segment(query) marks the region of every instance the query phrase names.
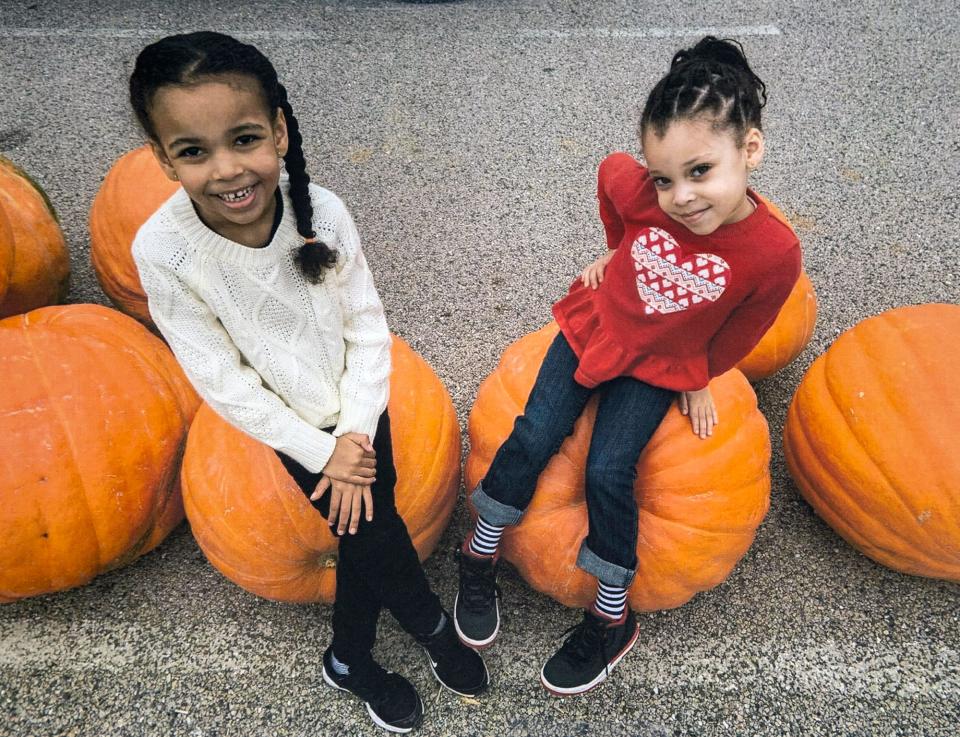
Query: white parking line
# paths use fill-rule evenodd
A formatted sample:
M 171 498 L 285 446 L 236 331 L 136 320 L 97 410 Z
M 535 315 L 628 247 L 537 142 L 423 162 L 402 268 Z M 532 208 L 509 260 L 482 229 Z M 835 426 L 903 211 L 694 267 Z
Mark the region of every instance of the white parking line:
M 517 32 L 522 37 L 567 39 L 584 37 L 593 38 L 663 38 L 696 37 L 711 35 L 719 37 L 771 36 L 782 35 L 780 29 L 773 25 L 755 26 L 708 27 L 692 28 L 609 28 L 557 29 L 522 29 Z
M 592 38 L 623 39 L 699 37 L 706 35 L 737 38 L 755 36 L 777 36 L 783 34 L 776 25 L 757 25 L 757 26 L 650 28 L 624 28 L 522 29 L 500 32 L 468 29 L 452 32 L 464 35 L 503 36 L 529 38 L 561 39 Z M 51 38 L 106 39 L 128 38 L 141 39 L 159 38 L 177 32 L 172 29 L 94 28 L 48 28 L 0 27 L 0 38 Z M 292 31 L 276 30 L 257 31 L 237 29 L 224 31 L 235 37 L 256 40 L 317 41 L 330 40 L 330 32 Z M 421 29 L 404 28 L 397 31 L 408 35 L 414 29 L 432 36 L 436 35 L 435 28 L 424 25 Z

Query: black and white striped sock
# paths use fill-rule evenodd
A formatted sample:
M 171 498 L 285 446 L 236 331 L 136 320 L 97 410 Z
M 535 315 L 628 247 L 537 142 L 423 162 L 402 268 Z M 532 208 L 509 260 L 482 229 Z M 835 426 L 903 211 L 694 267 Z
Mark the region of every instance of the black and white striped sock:
M 595 604 L 597 611 L 610 618 L 615 620 L 620 618 L 623 614 L 625 610 L 626 593 L 627 589 L 623 587 L 612 586 L 599 580 Z
M 478 517 L 477 523 L 470 541 L 469 547 L 470 551 L 477 555 L 488 556 L 494 555 L 505 527 L 493 525 L 485 521 L 482 517 Z

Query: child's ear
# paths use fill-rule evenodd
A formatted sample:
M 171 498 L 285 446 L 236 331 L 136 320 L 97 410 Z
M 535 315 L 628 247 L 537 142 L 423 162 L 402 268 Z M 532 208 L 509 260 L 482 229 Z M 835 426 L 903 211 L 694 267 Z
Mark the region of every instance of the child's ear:
M 273 126 L 273 131 L 275 146 L 280 157 L 285 156 L 288 150 L 289 143 L 287 125 L 282 108 L 277 108 L 276 115 Z
M 748 169 L 752 170 L 758 167 L 762 160 L 765 149 L 765 143 L 763 133 L 758 128 L 754 127 L 749 129 L 745 135 L 743 145 L 746 155 L 746 164 Z
M 179 177 L 176 172 L 166 153 L 158 142 L 151 139 L 149 142 L 153 153 L 163 171 L 171 181 L 179 181 Z

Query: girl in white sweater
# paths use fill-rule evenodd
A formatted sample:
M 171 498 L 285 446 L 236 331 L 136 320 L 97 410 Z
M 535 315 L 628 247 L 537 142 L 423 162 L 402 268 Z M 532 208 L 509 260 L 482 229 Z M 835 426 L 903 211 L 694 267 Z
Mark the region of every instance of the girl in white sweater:
M 131 104 L 165 173 L 183 186 L 141 227 L 132 250 L 148 299 L 151 316 L 199 393 L 227 421 L 276 450 L 280 460 L 340 538 L 333 640 L 323 656 L 322 675 L 327 684 L 361 697 L 375 723 L 397 733 L 411 731 L 422 719 L 423 704 L 412 685 L 399 675 L 385 672 L 371 657 L 380 609 L 385 606 L 428 652 L 433 673 L 443 685 L 462 695 L 476 695 L 488 686 L 488 674 L 479 654 L 460 644 L 451 621 L 428 584 L 394 501 L 395 477 L 387 405 L 390 366 L 389 335 L 383 311 L 351 217 L 338 196 L 311 183 L 306 172 L 298 124 L 272 64 L 256 48 L 219 33 L 203 32 L 166 37 L 142 50 L 130 80 Z

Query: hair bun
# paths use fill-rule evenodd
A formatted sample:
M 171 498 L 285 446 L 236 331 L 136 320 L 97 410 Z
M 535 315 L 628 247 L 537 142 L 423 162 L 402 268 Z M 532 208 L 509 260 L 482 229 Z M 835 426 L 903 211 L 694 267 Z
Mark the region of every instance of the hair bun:
M 671 70 L 680 65 L 700 61 L 718 64 L 724 64 L 740 68 L 749 68 L 742 46 L 738 41 L 730 39 L 719 39 L 713 36 L 706 36 L 691 48 L 680 50 L 675 54 L 671 63 Z

